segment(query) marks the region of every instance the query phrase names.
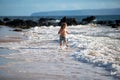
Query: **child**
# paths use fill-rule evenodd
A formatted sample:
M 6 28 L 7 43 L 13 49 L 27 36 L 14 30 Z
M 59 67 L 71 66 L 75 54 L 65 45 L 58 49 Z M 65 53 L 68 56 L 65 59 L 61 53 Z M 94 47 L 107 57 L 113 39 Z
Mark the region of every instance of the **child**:
M 68 43 L 67 42 L 66 35 L 69 34 L 66 29 L 67 25 L 66 23 L 63 23 L 58 33 L 59 35 L 60 33 L 60 47 L 62 50 L 62 40 L 66 46 L 66 50 L 68 47 Z

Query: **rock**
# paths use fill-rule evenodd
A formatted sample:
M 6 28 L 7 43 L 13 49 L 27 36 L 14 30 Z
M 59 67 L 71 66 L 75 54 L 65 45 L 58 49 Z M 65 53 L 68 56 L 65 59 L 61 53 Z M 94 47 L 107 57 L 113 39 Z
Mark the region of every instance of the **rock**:
M 63 17 L 59 23 L 59 27 L 62 23 L 66 22 L 68 26 L 69 25 L 77 25 L 78 24 L 75 18 L 71 18 Z
M 12 20 L 14 21 L 10 21 L 6 22 L 6 25 L 9 26 L 13 27 L 17 27 L 22 28 L 20 27 L 25 26 L 25 22 L 23 20 L 17 19 Z
M 91 17 L 83 18 L 81 23 L 83 24 L 87 24 L 92 22 L 92 21 L 96 19 L 95 16 L 89 16 Z
M 21 32 L 23 30 L 21 29 L 14 29 L 13 31 Z
M 6 22 L 6 25 L 11 27 L 18 28 L 27 29 L 31 27 L 37 26 L 37 22 L 30 20 L 26 20 L 26 21 L 18 19 L 13 19 L 15 20 Z
M 115 20 L 117 26 L 120 26 L 120 20 Z
M 49 25 L 57 26 L 58 24 L 59 23 L 55 21 L 57 20 L 53 18 L 40 18 L 38 21 L 39 26 L 51 26 Z
M 4 25 L 4 22 L 0 20 L 0 25 Z
M 9 21 L 10 21 L 10 19 L 6 17 L 2 20 L 6 22 Z
M 37 26 L 37 22 L 30 20 L 26 20 L 25 22 L 25 26 L 22 28 L 28 28 Z

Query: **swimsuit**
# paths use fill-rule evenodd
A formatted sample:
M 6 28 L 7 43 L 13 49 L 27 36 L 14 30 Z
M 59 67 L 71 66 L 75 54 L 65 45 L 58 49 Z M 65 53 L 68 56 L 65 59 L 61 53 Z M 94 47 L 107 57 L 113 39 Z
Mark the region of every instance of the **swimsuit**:
M 60 42 L 64 41 L 65 42 L 66 41 L 66 37 L 65 36 L 61 36 L 60 34 Z

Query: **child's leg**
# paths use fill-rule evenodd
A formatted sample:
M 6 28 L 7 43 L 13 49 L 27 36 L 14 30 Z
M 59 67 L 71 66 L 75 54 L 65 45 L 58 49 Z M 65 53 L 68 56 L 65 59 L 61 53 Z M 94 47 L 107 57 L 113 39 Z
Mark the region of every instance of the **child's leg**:
M 60 35 L 60 48 L 62 48 L 62 37 Z
M 60 41 L 60 48 L 62 48 L 62 41 Z
M 66 42 L 65 41 L 66 47 L 68 47 L 68 43 Z
M 66 39 L 65 38 L 64 43 L 68 49 L 68 44 Z

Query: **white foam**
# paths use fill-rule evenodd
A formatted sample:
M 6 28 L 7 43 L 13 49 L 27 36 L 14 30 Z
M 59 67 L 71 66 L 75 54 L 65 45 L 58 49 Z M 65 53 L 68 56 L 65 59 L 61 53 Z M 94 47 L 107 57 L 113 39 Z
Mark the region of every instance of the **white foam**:
M 75 48 L 75 47 L 80 49 L 78 50 L 74 53 L 72 54 L 76 57 L 75 58 L 81 61 L 94 64 L 98 66 L 102 66 L 106 68 L 107 70 L 108 68 L 110 72 L 111 70 L 111 75 L 116 75 L 120 74 L 120 62 L 116 61 L 117 60 L 115 59 L 120 60 L 120 57 L 117 56 L 120 56 L 120 47 L 119 43 L 120 45 L 120 40 L 119 40 L 115 38 L 119 38 L 120 36 L 119 29 L 118 32 L 111 28 L 107 27 L 98 27 L 92 28 L 88 26 L 84 26 L 84 28 L 82 27 L 78 28 L 80 29 L 76 29 L 72 32 L 75 33 L 83 32 L 80 34 L 82 35 L 77 34 L 73 36 L 77 36 L 75 37 L 73 37 L 71 41 L 74 41 L 69 45 L 73 45 L 71 47 Z M 114 64 L 114 68 L 113 66 Z M 82 49 L 83 48 L 85 49 Z

